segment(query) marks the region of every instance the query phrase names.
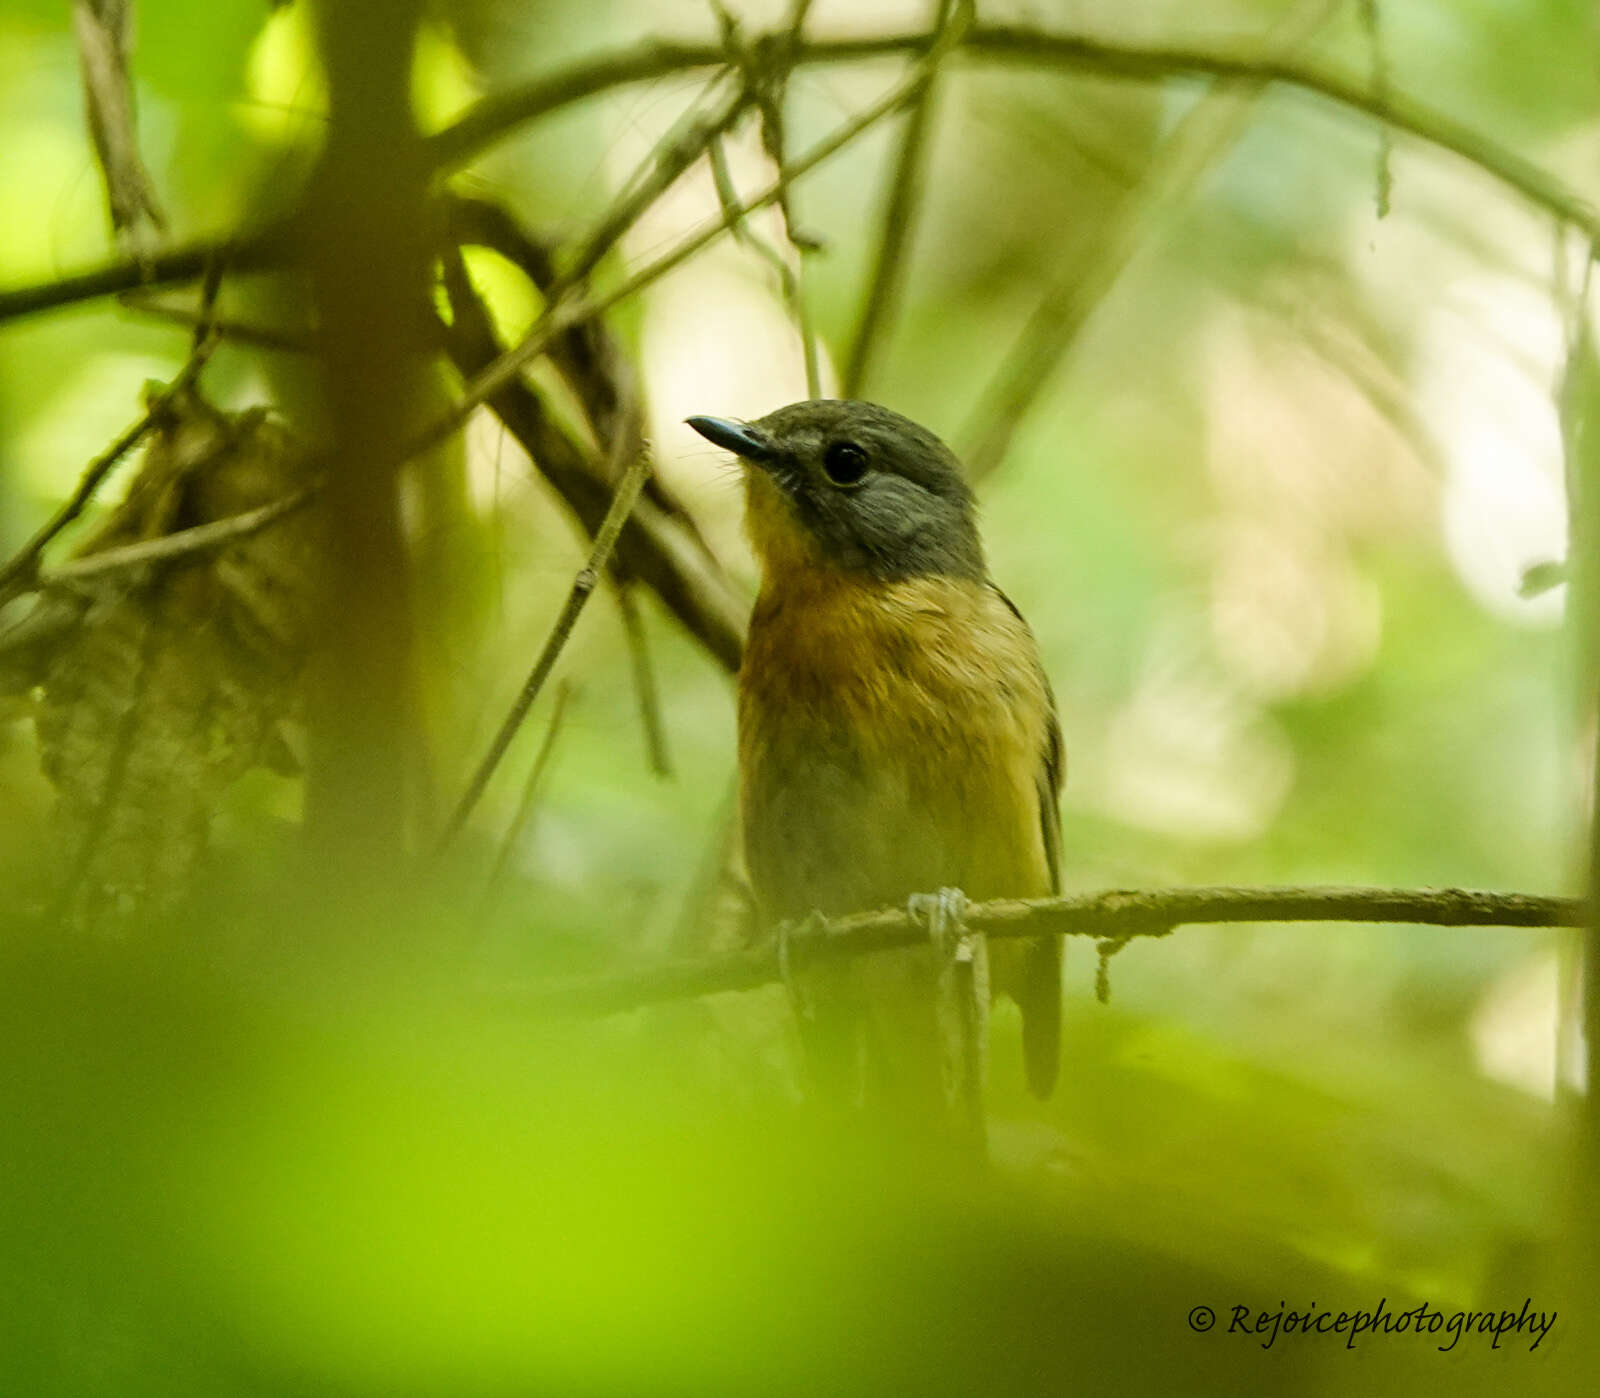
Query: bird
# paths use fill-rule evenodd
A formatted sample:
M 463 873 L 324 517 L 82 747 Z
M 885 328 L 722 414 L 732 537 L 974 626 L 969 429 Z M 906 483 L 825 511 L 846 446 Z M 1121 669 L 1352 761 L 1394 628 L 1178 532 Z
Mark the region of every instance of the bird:
M 739 802 L 746 866 L 760 924 L 772 930 L 820 916 L 896 906 L 943 889 L 977 900 L 1044 896 L 1060 892 L 1061 832 L 1058 803 L 1066 761 L 1054 697 L 1029 625 L 988 573 L 974 495 L 957 456 L 932 432 L 884 406 L 855 400 L 809 399 L 751 421 L 696 415 L 686 423 L 743 465 L 746 529 L 761 575 L 738 679 Z M 800 1031 L 815 1089 L 824 1094 L 936 1115 L 951 1093 L 949 1061 L 940 1066 L 933 949 L 925 947 L 833 960 L 812 978 Z M 1037 1097 L 1048 1098 L 1058 1081 L 1061 1028 L 1061 937 L 1054 935 L 984 947 L 976 973 L 986 1014 L 989 991 L 1009 996 L 1022 1010 L 1025 1081 Z

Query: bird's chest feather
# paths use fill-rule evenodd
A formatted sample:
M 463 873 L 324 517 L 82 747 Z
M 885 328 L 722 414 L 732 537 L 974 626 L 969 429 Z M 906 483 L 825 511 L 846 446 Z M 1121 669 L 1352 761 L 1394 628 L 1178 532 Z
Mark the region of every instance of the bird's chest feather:
M 879 905 L 944 884 L 958 884 L 974 897 L 1039 893 L 1049 879 L 1039 825 L 1038 780 L 1050 707 L 1030 634 L 991 586 L 962 580 L 918 579 L 891 585 L 822 579 L 758 603 L 740 683 L 740 750 L 747 852 L 758 897 L 778 916 Z

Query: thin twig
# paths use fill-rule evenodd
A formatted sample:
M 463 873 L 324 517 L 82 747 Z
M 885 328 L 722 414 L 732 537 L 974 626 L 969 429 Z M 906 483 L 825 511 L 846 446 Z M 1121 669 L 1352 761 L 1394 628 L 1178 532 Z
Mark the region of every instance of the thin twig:
M 802 39 L 805 26 L 813 0 L 794 0 L 786 26 L 792 41 L 797 43 Z
M 788 165 L 786 105 L 788 82 L 795 65 L 794 55 L 801 47 L 812 0 L 794 0 L 781 46 L 769 43 L 764 52 L 776 55 L 761 80 L 747 79 L 758 112 L 762 145 L 780 176 Z M 806 256 L 822 246 L 814 236 L 801 230 L 792 185 L 785 185 L 776 201 L 786 239 L 794 253 L 794 266 L 782 263 L 788 274 L 781 280 L 800 335 L 808 399 L 821 397 L 819 348 L 807 292 Z
M 651 770 L 656 777 L 671 778 L 672 770 L 665 729 L 651 655 L 648 635 L 633 587 L 626 580 L 617 580 L 616 599 L 631 659 L 631 666 Z
M 1165 936 L 1178 926 L 1203 923 L 1330 922 L 1543 928 L 1582 926 L 1587 912 L 1581 899 L 1453 889 L 1402 889 L 1345 887 L 1198 887 L 1148 890 L 1120 890 L 1040 900 L 1001 900 L 970 906 L 966 926 L 996 939 L 1062 934 L 1110 940 Z M 490 988 L 489 995 L 511 1006 L 540 1010 L 615 1012 L 675 998 L 754 988 L 779 979 L 778 952 L 770 946 L 722 956 L 671 962 L 620 973 L 548 979 L 525 985 Z M 926 923 L 901 910 L 887 910 L 827 920 L 811 920 L 792 930 L 788 939 L 790 956 L 850 956 L 916 944 L 927 937 Z
M 611 291 L 597 297 L 558 302 L 544 313 L 526 337 L 466 385 L 461 396 L 448 412 L 418 436 L 410 448 L 410 455 L 422 454 L 455 431 L 473 410 L 546 351 L 553 340 L 574 326 L 604 313 L 688 260 L 752 212 L 777 201 L 789 184 L 832 156 L 904 102 L 920 83 L 925 66 L 937 63 L 946 51 L 960 41 L 963 29 L 954 23 L 911 73 L 795 161 L 757 196 L 724 213 L 681 241 L 677 247 L 636 271 Z
M 1370 52 L 1370 90 L 1375 101 L 1386 105 L 1390 97 L 1389 66 L 1383 40 L 1378 0 L 1358 0 L 1358 17 L 1366 35 Z M 1379 122 L 1376 176 L 1376 212 L 1379 219 L 1386 217 L 1390 209 L 1392 186 L 1392 136 L 1387 122 Z
M 224 257 L 220 252 L 209 261 L 202 276 L 197 313 L 191 337 L 191 354 L 198 354 L 206 343 L 213 338 L 215 320 L 225 267 Z
M 151 401 L 142 417 L 89 465 L 72 494 L 8 562 L 0 567 L 0 606 L 34 587 L 38 576 L 40 560 L 46 547 L 81 514 L 111 471 L 158 424 L 168 416 L 174 402 L 189 390 L 202 370 L 216 341 L 214 335 L 208 335 L 194 351 L 175 379 Z
M 439 841 L 440 851 L 450 843 L 472 812 L 571 635 L 576 622 L 605 569 L 623 527 L 632 510 L 652 465 L 648 445 L 639 450 L 620 478 L 609 509 L 594 540 L 587 562 L 577 573 L 565 603 L 525 683 L 446 824 Z M 625 446 L 628 438 L 619 433 L 616 445 Z M 612 462 L 613 472 L 621 462 Z
M 256 233 L 242 235 L 231 241 L 206 239 L 134 260 L 120 260 L 49 282 L 0 291 L 0 323 L 89 300 L 116 295 L 135 289 L 190 282 L 203 276 L 208 265 L 220 253 L 227 252 L 234 270 L 257 270 L 279 259 L 288 245 L 281 224 Z
M 582 281 L 643 214 L 722 134 L 731 128 L 751 101 L 747 90 L 739 85 L 709 114 L 685 117 L 650 153 L 640 170 L 624 183 L 622 193 L 581 244 L 571 263 L 548 290 L 549 300 L 556 301 Z
M 898 305 L 906 274 L 906 256 L 922 192 L 925 165 L 923 152 L 934 111 L 933 96 L 937 74 L 930 70 L 926 80 L 909 104 L 888 196 L 884 204 L 877 249 L 868 285 L 868 290 L 848 356 L 842 384 L 842 397 L 858 398 L 870 372 L 873 354 Z M 953 0 L 936 0 L 933 33 L 938 33 L 948 21 Z
M 133 78 L 129 67 L 134 41 L 135 8 L 131 0 L 75 0 L 73 14 L 90 134 L 105 187 L 108 209 L 119 246 L 131 249 L 139 247 L 145 221 L 159 233 L 168 226 L 148 170 L 141 156 L 137 137 Z
M 276 501 L 214 521 L 120 547 L 104 549 L 39 573 L 36 586 L 40 590 L 75 586 L 111 572 L 171 561 L 224 547 L 255 534 L 308 504 L 320 490 L 320 483 L 306 487 Z
M 1200 182 L 1243 133 L 1255 101 L 1265 90 L 1265 82 L 1216 84 L 1180 120 L 1158 148 L 1142 180 L 1122 196 L 1087 256 L 1075 254 L 1051 285 L 989 381 L 960 440 L 962 457 L 972 478 L 981 479 L 1000 465 L 1027 413 L 1075 342 L 1092 314 L 1151 235 L 1166 224 L 1163 216 L 1188 201 Z M 1327 22 L 1343 0 L 1301 0 L 1264 38 L 1264 59 L 1283 60 L 1305 44 Z
M 535 800 L 549 765 L 574 690 L 571 681 L 563 680 L 557 685 L 549 718 L 540 747 L 527 776 L 516 812 L 503 838 L 485 888 L 485 903 L 492 901 L 512 852 L 520 841 L 535 806 Z
M 129 292 L 120 297 L 121 305 L 136 313 L 198 329 L 207 322 L 219 340 L 277 352 L 303 354 L 312 353 L 313 346 L 309 336 L 298 336 L 290 332 L 214 316 L 208 319 L 197 310 L 145 297 L 136 292 Z
M 618 430 L 641 431 L 638 411 L 625 415 L 626 383 L 632 372 L 621 346 L 603 319 L 576 326 L 551 344 L 549 359 L 582 408 L 594 441 L 608 447 Z M 451 235 L 463 245 L 486 246 L 520 270 L 548 303 L 559 278 L 549 241 L 532 233 L 501 205 L 486 199 L 451 195 L 449 207 Z M 475 328 L 471 356 L 450 352 L 466 379 L 502 353 L 491 321 L 454 249 L 443 254 L 447 292 L 459 324 L 463 317 Z M 686 530 L 710 563 L 713 558 L 691 515 L 654 474 L 646 483 L 644 499 L 656 505 Z M 583 457 L 585 466 L 593 466 L 597 481 L 603 466 L 575 441 L 572 456 Z M 530 450 L 529 454 L 541 471 L 546 468 L 545 453 Z M 603 500 L 592 522 L 596 528 L 607 503 Z M 629 531 L 625 531 L 618 557 L 627 551 Z M 612 481 L 606 480 L 607 498 Z
M 616 556 L 627 572 L 651 587 L 663 603 L 728 671 L 737 670 L 742 650 L 747 607 L 728 584 L 711 554 L 701 545 L 683 516 L 654 501 L 647 487 L 619 538 Z M 488 405 L 592 536 L 597 533 L 610 505 L 611 483 L 602 481 L 579 444 L 552 421 L 539 396 L 518 376 L 493 394 Z M 469 378 L 497 359 L 502 351 L 486 310 L 456 257 L 444 256 L 444 278 L 454 317 L 445 339 L 446 351 L 464 378 Z M 627 404 L 619 404 L 614 417 L 618 424 L 628 417 Z
M 776 273 L 783 298 L 793 317 L 801 340 L 808 398 L 820 398 L 820 366 L 816 336 L 797 270 L 780 251 L 753 229 L 743 215 L 722 142 L 712 141 L 708 153 L 714 185 L 721 206 L 725 212 L 738 211 L 737 220 L 729 228 L 734 239 L 758 254 Z

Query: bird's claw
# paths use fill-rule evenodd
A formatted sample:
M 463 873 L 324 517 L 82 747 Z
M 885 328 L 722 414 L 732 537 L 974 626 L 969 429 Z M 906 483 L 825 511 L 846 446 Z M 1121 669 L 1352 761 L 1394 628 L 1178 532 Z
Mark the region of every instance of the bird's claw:
M 803 1003 L 794 982 L 794 969 L 797 940 L 803 949 L 813 948 L 826 929 L 826 917 L 820 910 L 814 910 L 803 918 L 779 922 L 774 932 L 778 977 L 797 1005 Z
M 933 894 L 913 894 L 907 901 L 907 914 L 916 921 L 927 926 L 930 939 L 941 952 L 956 960 L 971 960 L 973 954 L 965 923 L 969 901 L 960 888 L 943 887 Z

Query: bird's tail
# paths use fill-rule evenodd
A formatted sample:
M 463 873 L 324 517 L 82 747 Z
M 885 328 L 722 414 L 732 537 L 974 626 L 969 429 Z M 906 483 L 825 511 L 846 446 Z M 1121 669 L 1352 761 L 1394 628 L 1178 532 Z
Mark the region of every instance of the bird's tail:
M 1059 934 L 1029 941 L 1022 950 L 1015 977 L 1000 987 L 1018 1003 L 1023 1019 L 1023 1049 L 1027 1084 L 1033 1095 L 1042 1100 L 1050 1097 L 1058 1081 L 1061 1047 L 1063 938 Z

